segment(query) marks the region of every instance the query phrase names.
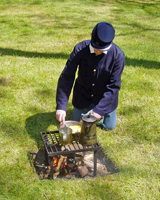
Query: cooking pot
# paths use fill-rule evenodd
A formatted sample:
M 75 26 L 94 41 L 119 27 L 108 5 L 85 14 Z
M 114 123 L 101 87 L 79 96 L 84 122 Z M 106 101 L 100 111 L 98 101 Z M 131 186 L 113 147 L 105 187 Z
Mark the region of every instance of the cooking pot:
M 81 130 L 80 139 L 80 143 L 83 145 L 92 145 L 96 143 L 97 143 L 97 139 L 96 126 L 96 121 L 97 121 L 96 117 L 93 117 L 95 116 L 88 114 L 90 115 L 84 115 L 82 118 Z
M 80 134 L 81 130 L 80 132 L 81 128 L 81 122 L 70 120 L 66 121 L 65 122 L 65 126 L 71 128 L 72 130 L 72 138 L 75 140 L 79 140 Z M 57 126 L 58 130 L 62 127 L 64 127 L 63 123 L 62 122 Z
M 68 127 L 64 126 L 64 127 L 59 128 L 59 140 L 60 144 L 67 145 L 65 144 L 70 144 L 72 140 L 72 129 Z

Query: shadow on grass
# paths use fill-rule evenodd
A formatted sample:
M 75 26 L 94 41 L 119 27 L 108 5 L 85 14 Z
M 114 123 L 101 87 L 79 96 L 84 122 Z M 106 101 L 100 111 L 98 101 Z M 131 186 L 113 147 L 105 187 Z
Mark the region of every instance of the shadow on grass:
M 38 57 L 39 58 L 57 58 L 66 59 L 66 61 L 69 57 L 69 54 L 66 54 L 62 52 L 60 53 L 48 53 L 32 52 L 19 50 L 6 48 L 0 48 L 0 55 L 3 56 L 7 55 L 14 56 L 18 56 L 34 58 Z M 144 67 L 149 69 L 150 68 L 160 69 L 160 63 L 156 61 L 152 61 L 140 59 L 141 60 L 135 59 L 131 59 L 127 57 L 126 58 L 126 65 L 131 65 L 137 67 Z
M 156 61 L 152 61 L 140 59 L 139 60 L 137 59 L 131 59 L 127 57 L 126 57 L 125 61 L 126 59 L 126 64 L 127 66 L 131 65 L 135 67 L 144 67 L 148 69 L 160 69 L 160 63 Z
M 38 148 L 41 148 L 43 145 L 42 139 L 40 133 L 40 132 L 47 131 L 49 127 L 53 128 L 55 130 L 51 130 L 54 131 L 58 130 L 57 127 L 57 126 L 59 123 L 56 119 L 56 111 L 53 112 L 39 113 L 38 113 L 26 119 L 25 123 L 25 127 L 28 133 L 36 142 L 38 146 Z M 68 103 L 67 114 L 66 120 L 70 120 L 71 118 L 72 110 L 71 106 L 73 105 L 70 103 Z
M 5 48 L 0 48 L 0 55 L 3 56 L 9 55 L 10 56 L 18 56 L 30 58 L 37 58 L 35 57 L 42 58 L 59 58 L 68 59 L 69 55 L 64 53 L 45 53 L 35 52 L 25 51 L 13 49 Z
M 56 123 L 56 116 L 55 112 L 50 112 L 46 113 L 39 113 L 30 117 L 26 119 L 25 126 L 26 129 L 28 133 L 36 142 L 39 148 L 43 145 L 41 137 L 40 132 L 47 131 L 47 128 L 51 125 L 56 125 L 57 121 Z

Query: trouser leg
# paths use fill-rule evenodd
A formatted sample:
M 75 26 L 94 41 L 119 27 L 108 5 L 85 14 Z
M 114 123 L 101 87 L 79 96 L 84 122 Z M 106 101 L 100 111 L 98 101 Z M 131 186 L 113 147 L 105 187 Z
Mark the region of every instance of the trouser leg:
M 104 119 L 101 126 L 103 127 L 101 128 L 112 130 L 116 127 L 117 119 L 116 108 L 115 110 L 111 112 L 104 115 Z

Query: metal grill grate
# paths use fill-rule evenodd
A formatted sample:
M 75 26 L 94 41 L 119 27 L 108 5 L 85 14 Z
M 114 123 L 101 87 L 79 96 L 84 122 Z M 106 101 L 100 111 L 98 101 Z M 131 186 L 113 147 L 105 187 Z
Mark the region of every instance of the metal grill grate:
M 49 131 L 47 132 L 41 132 L 41 136 L 45 146 L 48 156 L 63 155 L 70 153 L 80 152 L 89 151 L 93 151 L 97 150 L 101 148 L 99 144 L 97 143 L 93 145 L 88 146 L 84 146 L 79 143 L 79 139 L 72 139 L 72 143 L 67 145 L 63 145 L 59 144 L 59 131 Z

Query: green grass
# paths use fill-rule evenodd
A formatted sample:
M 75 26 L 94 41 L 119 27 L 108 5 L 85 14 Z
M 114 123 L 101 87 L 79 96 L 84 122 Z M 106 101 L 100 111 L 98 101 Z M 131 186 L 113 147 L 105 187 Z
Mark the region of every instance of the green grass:
M 0 5 L 0 126 L 0 199 L 9 200 L 17 200 L 28 199 L 34 200 L 52 199 L 105 200 L 118 199 L 132 200 L 160 200 L 160 94 L 160 46 L 160 16 L 159 12 L 160 4 L 158 0 L 114 0 L 102 1 L 88 0 L 66 0 L 60 1 L 44 0 L 1 0 Z M 93 28 L 99 21 L 107 21 L 113 24 L 116 30 L 115 42 L 126 54 L 126 65 L 122 77 L 122 86 L 119 97 L 119 105 L 117 109 L 118 120 L 116 128 L 112 131 L 105 131 L 98 128 L 98 139 L 107 155 L 121 172 L 105 177 L 100 177 L 88 180 L 82 179 L 64 181 L 40 180 L 29 163 L 28 152 L 38 150 L 42 145 L 40 131 L 56 130 L 58 123 L 55 117 L 55 100 L 57 81 L 71 51 L 76 43 L 89 38 Z M 70 119 L 72 110 L 71 98 L 70 98 L 67 111 L 67 119 Z

